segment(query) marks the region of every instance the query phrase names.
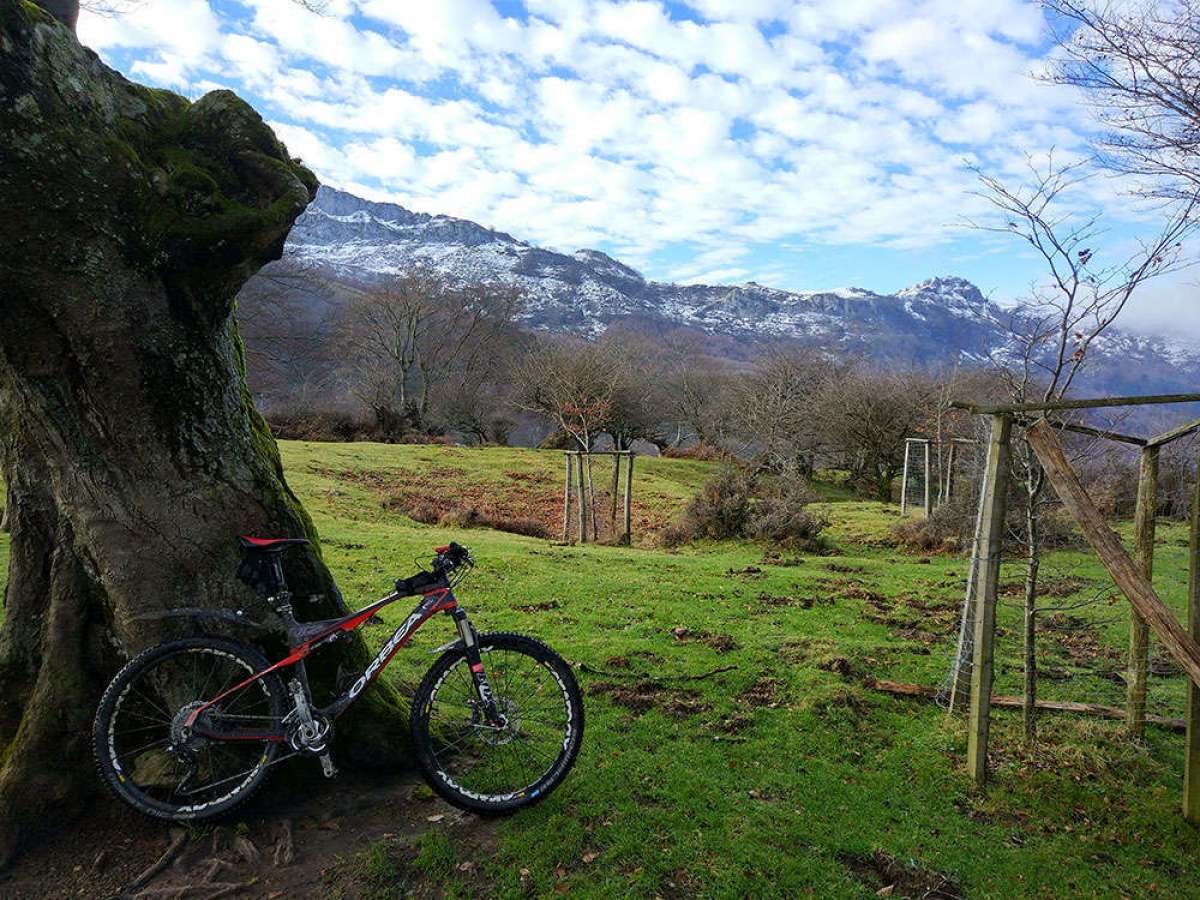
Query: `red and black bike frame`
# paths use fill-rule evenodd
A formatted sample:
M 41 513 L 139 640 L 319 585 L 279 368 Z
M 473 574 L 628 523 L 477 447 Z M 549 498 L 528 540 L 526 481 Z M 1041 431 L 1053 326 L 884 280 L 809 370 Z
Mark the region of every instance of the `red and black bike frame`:
M 445 612 L 454 619 L 459 638 L 440 649 L 447 650 L 461 644 L 484 716 L 489 723 L 500 723 L 501 717 L 496 707 L 479 650 L 476 633 L 465 611 L 459 606 L 447 579 L 443 576 L 431 587 L 421 593 L 421 600 L 380 649 L 365 669 L 346 689 L 325 706 L 312 710 L 330 721 L 341 715 L 380 673 L 423 624 L 436 613 Z M 413 594 L 396 591 L 345 617 L 308 623 L 297 623 L 292 616 L 288 595 L 275 598 L 278 612 L 285 620 L 290 651 L 286 657 L 218 694 L 193 711 L 185 724 L 197 734 L 216 740 L 284 741 L 285 736 L 282 730 L 267 732 L 247 730 L 227 731 L 205 726 L 204 713 L 225 699 L 265 676 L 293 667 L 310 705 L 312 699 L 304 664 L 306 657 L 322 646 L 332 643 L 361 627 L 386 606 Z

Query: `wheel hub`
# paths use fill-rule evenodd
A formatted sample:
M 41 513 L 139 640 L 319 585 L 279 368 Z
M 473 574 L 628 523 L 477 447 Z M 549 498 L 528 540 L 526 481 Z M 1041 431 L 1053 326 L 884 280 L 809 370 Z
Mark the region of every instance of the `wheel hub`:
M 473 724 L 481 740 L 491 746 L 502 746 L 511 742 L 520 734 L 520 721 L 516 705 L 510 700 L 506 698 L 501 698 L 494 701 L 503 724 L 499 726 L 489 723 L 484 719 L 485 713 L 479 705 L 473 709 Z

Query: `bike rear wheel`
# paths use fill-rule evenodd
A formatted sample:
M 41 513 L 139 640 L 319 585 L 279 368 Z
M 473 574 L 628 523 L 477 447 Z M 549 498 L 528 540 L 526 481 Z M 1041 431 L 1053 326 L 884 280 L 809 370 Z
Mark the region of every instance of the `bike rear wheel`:
M 542 642 L 516 634 L 500 633 L 480 635 L 477 643 L 497 707 L 507 722 L 502 729 L 488 725 L 477 697 L 463 648 L 446 651 L 426 674 L 412 701 L 411 727 L 414 749 L 429 784 L 440 796 L 457 807 L 484 814 L 507 814 L 538 802 L 556 788 L 573 766 L 582 743 L 584 716 L 582 696 L 575 677 L 566 662 Z
M 177 821 L 193 821 L 221 815 L 244 802 L 261 784 L 281 745 L 274 740 L 213 740 L 190 731 L 184 726 L 190 712 L 270 665 L 260 653 L 248 645 L 219 637 L 196 637 L 173 641 L 148 649 L 129 662 L 106 689 L 98 708 L 93 731 L 94 754 L 100 775 L 118 797 L 148 816 Z M 287 697 L 282 682 L 274 672 L 248 684 L 205 712 L 209 720 L 243 729 L 245 734 L 278 732 Z

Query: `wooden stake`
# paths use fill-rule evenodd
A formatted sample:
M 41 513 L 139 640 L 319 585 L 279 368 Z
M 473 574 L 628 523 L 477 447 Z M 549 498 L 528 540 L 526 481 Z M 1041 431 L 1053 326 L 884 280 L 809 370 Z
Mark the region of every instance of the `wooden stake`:
M 1157 447 L 1146 447 L 1141 451 L 1135 517 L 1135 559 L 1141 575 L 1148 583 L 1152 583 L 1159 451 Z M 1138 740 L 1144 736 L 1146 707 L 1150 633 L 1147 623 L 1135 608 L 1131 608 L 1127 680 L 1126 726 L 1130 736 Z
M 585 478 L 583 459 L 582 453 L 576 453 L 578 513 L 579 543 L 586 543 L 588 539 L 587 534 L 587 512 Z
M 930 444 L 927 440 L 924 444 L 924 509 L 925 517 L 928 518 L 931 512 L 931 463 Z
M 1011 417 L 1001 414 L 993 417 L 987 460 L 979 545 L 979 566 L 976 575 L 974 637 L 967 761 L 968 774 L 976 787 L 982 788 L 987 781 L 987 756 L 993 676 L 995 617 L 1005 519 L 1006 491 L 1009 466 L 1009 442 L 1011 431 Z
M 631 505 L 634 459 L 635 455 L 631 452 L 627 455 L 626 466 L 626 472 L 624 488 L 624 527 L 623 544 L 631 545 Z
M 912 442 L 906 438 L 901 490 L 900 511 L 901 518 L 905 516 L 907 512 L 907 486 L 909 470 L 910 451 Z
M 614 541 L 615 537 L 618 503 L 619 482 L 622 456 L 616 453 L 613 457 L 613 473 L 611 490 L 610 495 L 610 519 L 608 529 L 608 539 Z
M 1183 799 L 1183 813 L 1186 819 L 1195 823 L 1200 822 L 1200 690 L 1194 682 L 1189 681 L 1187 695 L 1185 749 L 1185 765 Z M 1190 529 L 1188 577 L 1188 631 L 1193 640 L 1200 642 L 1200 465 L 1198 465 L 1193 495 Z
M 1107 526 L 1102 515 L 1088 496 L 1068 462 L 1051 426 L 1044 422 L 1040 422 L 1027 430 L 1027 437 L 1063 504 L 1079 524 L 1086 538 L 1119 588 L 1132 605 L 1136 607 L 1164 647 L 1181 666 L 1193 682 L 1200 684 L 1200 644 L 1180 624 L 1158 596 L 1126 551 L 1118 535 Z
M 569 452 L 564 454 L 565 464 L 563 530 L 562 543 L 568 543 L 570 539 L 570 533 L 572 497 L 572 461 Z

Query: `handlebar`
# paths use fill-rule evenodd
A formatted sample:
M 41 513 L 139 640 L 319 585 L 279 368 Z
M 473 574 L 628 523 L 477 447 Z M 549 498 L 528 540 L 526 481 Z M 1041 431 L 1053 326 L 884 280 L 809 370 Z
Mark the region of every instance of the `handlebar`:
M 455 570 L 465 565 L 472 566 L 474 562 L 469 550 L 465 546 L 452 542 L 447 545 L 435 548 L 435 556 L 431 563 L 432 571 L 419 573 L 411 577 L 399 579 L 395 582 L 395 590 L 402 595 L 410 595 L 425 592 L 442 584 L 448 575 Z

